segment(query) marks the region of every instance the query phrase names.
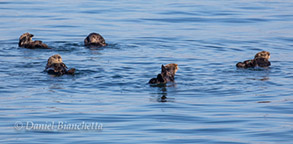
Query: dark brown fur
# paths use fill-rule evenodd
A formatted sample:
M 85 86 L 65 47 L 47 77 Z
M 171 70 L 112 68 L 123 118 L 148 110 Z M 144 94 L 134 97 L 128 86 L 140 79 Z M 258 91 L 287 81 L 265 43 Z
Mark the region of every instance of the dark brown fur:
M 169 64 L 165 66 L 163 64 L 161 67 L 161 73 L 157 75 L 157 78 L 153 78 L 148 82 L 151 84 L 163 84 L 169 82 L 174 82 L 175 76 L 176 73 L 178 69 L 178 65 L 176 64 Z
M 236 65 L 236 67 L 241 68 L 247 68 L 262 67 L 269 67 L 271 64 L 269 60 L 268 60 L 270 57 L 270 53 L 266 51 L 261 51 L 263 52 L 260 52 L 256 54 L 254 59 L 250 60 L 247 60 L 243 62 L 238 62 Z
M 84 44 L 85 46 L 89 46 L 92 47 L 92 46 L 96 47 L 100 47 L 105 46 L 107 45 L 104 38 L 99 34 L 97 33 L 90 33 L 84 40 Z
M 174 77 L 178 69 L 178 64 L 173 63 L 169 63 L 171 64 L 168 64 L 164 66 L 166 70 L 167 71 L 171 74 L 169 75 L 172 75 L 174 80 Z
M 19 47 L 22 47 L 32 49 L 38 48 L 49 49 L 47 45 L 38 40 L 34 41 L 33 42 L 32 37 L 35 35 L 28 33 L 24 33 L 24 34 L 20 36 L 19 41 Z
M 58 55 L 54 55 L 49 58 L 46 66 L 45 71 L 47 71 L 49 75 L 50 74 L 54 75 L 59 76 L 66 74 L 74 75 L 75 71 L 75 69 L 73 68 L 68 70 L 67 66 L 63 63 L 61 56 L 57 54 Z
M 158 73 L 157 78 L 153 78 L 148 82 L 151 84 L 156 84 L 163 83 L 167 83 L 166 79 L 165 81 L 161 74 L 159 74 Z
M 67 71 L 67 66 L 63 63 L 55 63 L 51 65 L 49 69 L 47 69 L 48 74 L 57 75 L 55 76 L 60 76 L 66 74 L 74 74 L 75 69 L 71 69 Z

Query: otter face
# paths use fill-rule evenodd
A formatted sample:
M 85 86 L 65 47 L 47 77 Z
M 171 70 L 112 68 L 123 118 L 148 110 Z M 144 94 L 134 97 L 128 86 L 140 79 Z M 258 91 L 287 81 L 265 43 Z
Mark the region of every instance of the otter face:
M 175 75 L 178 69 L 179 69 L 178 64 L 172 63 L 165 65 L 166 70 L 174 74 Z
M 259 58 L 263 58 L 268 60 L 270 57 L 270 53 L 266 51 L 261 51 L 263 52 L 260 52 L 256 54 L 254 59 Z
M 22 34 L 19 39 L 19 47 L 22 47 L 32 42 L 33 42 L 32 39 L 32 38 L 34 35 L 27 32 L 27 33 Z
M 51 56 L 48 60 L 45 70 L 46 71 L 50 74 L 51 74 L 55 75 L 60 76 L 64 74 L 67 74 L 74 75 L 75 71 L 75 69 L 73 68 L 69 70 L 68 70 L 67 66 L 63 63 L 61 56 L 58 54 Z
M 47 67 L 50 67 L 52 64 L 63 63 L 61 56 L 58 54 L 52 56 L 48 59 L 47 64 L 46 68 Z
M 84 43 L 86 46 L 96 46 L 98 47 L 105 46 L 107 45 L 104 38 L 99 34 L 97 33 L 92 33 L 90 34 L 85 38 Z

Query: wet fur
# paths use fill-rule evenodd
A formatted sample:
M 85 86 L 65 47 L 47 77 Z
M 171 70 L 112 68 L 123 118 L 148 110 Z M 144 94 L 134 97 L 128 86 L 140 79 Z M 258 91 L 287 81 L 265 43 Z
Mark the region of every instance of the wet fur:
M 157 75 L 157 77 L 156 78 L 152 78 L 149 82 L 151 84 L 163 84 L 169 82 L 174 82 L 175 76 L 176 73 L 178 69 L 178 65 L 173 63 L 172 64 L 168 64 L 164 66 L 163 64 L 161 67 L 161 73 Z
M 40 48 L 49 49 L 47 45 L 38 40 L 34 41 L 33 42 L 32 38 L 34 35 L 29 33 L 25 33 L 21 35 L 19 39 L 19 44 L 18 42 L 19 47 L 22 47 L 31 49 Z
M 64 64 L 60 55 L 57 54 L 52 56 L 48 59 L 47 64 L 45 70 L 46 72 L 47 70 L 48 74 L 57 75 L 55 76 L 60 76 L 65 74 L 69 74 L 73 75 L 75 73 L 75 69 L 73 68 L 69 70 L 68 69 L 66 65 Z
M 167 71 L 171 73 L 170 74 L 174 77 L 176 73 L 178 70 L 178 64 L 173 63 L 169 63 L 171 64 L 168 64 L 164 66 Z
M 104 38 L 99 34 L 97 33 L 90 33 L 84 40 L 84 44 L 85 46 L 96 47 L 100 47 L 105 46 L 107 45 Z
M 236 67 L 241 68 L 247 68 L 262 67 L 269 67 L 271 64 L 269 60 L 268 60 L 270 57 L 270 53 L 266 51 L 262 51 L 262 52 L 257 53 L 254 58 L 255 59 L 249 60 L 247 60 L 243 62 L 238 62 L 236 65 Z

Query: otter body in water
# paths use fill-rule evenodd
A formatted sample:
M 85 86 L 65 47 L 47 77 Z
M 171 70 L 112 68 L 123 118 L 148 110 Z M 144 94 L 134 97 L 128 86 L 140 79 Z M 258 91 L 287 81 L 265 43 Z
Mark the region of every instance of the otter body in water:
M 174 82 L 175 76 L 176 73 L 178 69 L 178 65 L 174 63 L 170 63 L 172 64 L 168 64 L 164 66 L 163 64 L 161 67 L 161 73 L 157 75 L 157 77 L 156 78 L 152 78 L 149 82 L 151 84 L 159 84 L 164 83 L 162 84 L 169 82 Z
M 69 74 L 73 75 L 75 73 L 75 69 L 73 68 L 69 70 L 68 70 L 67 66 L 63 63 L 61 56 L 58 54 L 52 56 L 48 59 L 47 64 L 45 70 L 46 71 L 50 74 L 51 74 L 55 75 L 60 76 L 64 74 Z
M 238 62 L 236 65 L 236 67 L 241 68 L 247 68 L 262 67 L 269 67 L 271 64 L 269 60 L 270 56 L 270 53 L 266 51 L 262 51 L 262 52 L 257 53 L 254 58 L 255 59 L 249 60 L 247 60 L 243 62 Z
M 25 33 L 21 35 L 19 39 L 19 44 L 18 42 L 19 47 L 22 47 L 32 49 L 38 48 L 49 49 L 47 45 L 38 40 L 34 41 L 33 42 L 32 38 L 34 35 L 29 33 Z
M 84 44 L 85 46 L 96 47 L 100 47 L 105 46 L 107 45 L 104 38 L 99 34 L 97 33 L 90 33 L 84 40 Z

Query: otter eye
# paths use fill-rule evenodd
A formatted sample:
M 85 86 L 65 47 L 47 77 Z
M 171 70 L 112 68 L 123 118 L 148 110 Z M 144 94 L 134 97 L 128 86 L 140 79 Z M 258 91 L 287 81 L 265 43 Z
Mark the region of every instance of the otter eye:
M 58 56 L 58 60 L 59 59 L 62 57 Z

